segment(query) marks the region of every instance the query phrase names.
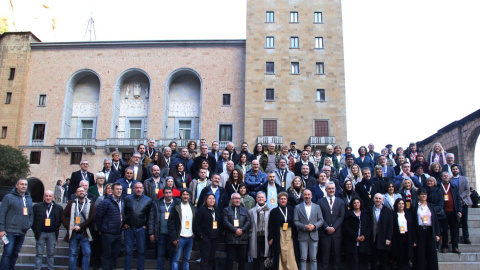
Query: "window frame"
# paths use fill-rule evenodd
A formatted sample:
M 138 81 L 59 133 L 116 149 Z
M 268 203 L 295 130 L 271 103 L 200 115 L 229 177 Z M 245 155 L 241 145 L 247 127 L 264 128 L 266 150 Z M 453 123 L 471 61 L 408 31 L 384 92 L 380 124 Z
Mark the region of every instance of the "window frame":
M 47 95 L 45 94 L 39 94 L 38 102 L 37 106 L 40 107 L 46 107 Z
M 320 75 L 325 75 L 325 66 L 324 62 L 316 62 L 315 67 L 315 74 Z
M 266 62 L 266 65 L 265 74 L 275 74 L 275 66 L 274 62 L 270 61 Z M 271 67 L 269 70 L 269 66 Z M 270 70 L 271 68 L 271 72 Z
M 289 74 L 296 75 L 300 74 L 300 69 L 299 62 L 291 62 L 291 68 L 290 72 L 292 72 Z
M 223 93 L 222 98 L 222 106 L 231 106 L 231 94 L 229 93 Z
M 297 49 L 301 48 L 299 46 L 299 37 L 297 36 L 294 36 L 290 37 L 290 49 Z
M 5 104 L 11 104 L 12 94 L 12 92 L 6 92 L 6 97 Z
M 16 68 L 10 68 L 10 72 L 8 80 L 14 80 L 16 71 Z
M 30 140 L 31 144 L 33 144 L 33 141 L 41 141 L 45 142 L 46 135 L 47 131 L 47 123 L 45 122 L 33 122 L 32 125 Z M 43 125 L 43 138 L 40 139 L 39 136 L 37 139 L 35 135 L 36 131 L 36 126 L 41 126 L 39 125 Z
M 326 93 L 325 89 L 316 89 L 316 100 L 314 101 L 319 102 L 326 102 Z
M 290 18 L 289 23 L 299 23 L 298 15 L 298 11 L 290 11 Z
M 6 139 L 8 132 L 8 126 L 2 126 L 1 134 L 0 135 L 0 139 Z
M 278 119 L 272 119 L 266 118 L 268 119 L 262 119 L 262 136 L 278 136 Z M 270 121 L 275 122 L 275 135 L 269 135 L 265 134 L 265 125 L 266 121 Z
M 274 49 L 275 47 L 275 41 L 274 36 L 266 36 L 266 40 L 264 41 L 266 41 L 265 46 L 266 49 Z
M 126 130 L 125 129 L 126 134 L 125 138 L 132 139 L 143 139 L 144 137 L 144 118 L 137 118 L 133 117 L 131 118 L 127 118 L 126 121 L 127 125 Z M 141 123 L 140 128 L 140 137 L 138 138 L 131 137 L 131 122 L 135 122 L 138 121 Z
M 317 12 L 314 12 L 314 23 L 318 24 L 322 24 L 323 22 L 323 12 L 319 11 L 315 11 Z M 317 20 L 318 17 L 317 14 L 320 14 L 320 20 Z
M 265 101 L 275 101 L 275 89 L 273 88 L 266 88 L 265 93 Z
M 323 37 L 315 37 L 314 44 L 314 49 L 324 49 L 324 44 Z M 321 46 L 318 46 L 319 45 Z
M 41 151 L 31 151 L 30 153 L 29 160 L 29 164 L 37 164 L 37 165 L 41 164 Z M 35 154 L 38 154 L 38 157 L 34 157 Z M 38 158 L 38 162 L 37 160 Z
M 225 141 L 232 142 L 234 139 L 234 124 L 232 123 L 218 123 L 218 131 L 217 133 L 218 137 L 218 141 L 221 142 L 227 142 Z M 232 137 L 228 140 L 228 135 L 227 133 L 226 135 L 227 137 L 223 139 L 227 139 L 227 140 L 222 140 L 222 131 L 222 127 L 228 128 L 229 126 L 230 128 L 230 137 Z
M 83 158 L 83 152 L 75 151 L 76 152 L 71 152 L 70 165 L 79 165 L 80 163 Z
M 266 14 L 265 23 L 274 23 L 275 21 L 275 15 L 274 11 L 266 11 Z
M 314 119 L 313 122 L 313 136 L 316 137 L 330 137 L 330 120 L 326 119 Z M 322 122 L 326 123 L 327 128 L 327 132 L 326 136 L 317 136 L 316 129 L 316 123 L 318 122 Z

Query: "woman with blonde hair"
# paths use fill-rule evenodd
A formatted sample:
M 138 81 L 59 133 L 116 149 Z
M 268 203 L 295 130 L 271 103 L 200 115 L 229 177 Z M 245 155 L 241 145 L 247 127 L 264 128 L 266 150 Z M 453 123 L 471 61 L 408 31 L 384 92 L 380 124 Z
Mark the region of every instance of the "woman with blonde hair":
M 431 163 L 436 162 L 440 164 L 440 166 L 442 166 L 446 164 L 446 153 L 443 148 L 441 144 L 438 142 L 436 142 L 433 146 L 433 148 L 431 152 L 430 151 L 429 160 L 430 164 L 433 164 Z
M 303 187 L 303 182 L 300 176 L 295 176 L 292 180 L 292 184 L 287 190 L 288 200 L 288 204 L 293 207 L 294 207 L 302 202 L 303 202 L 303 192 L 305 189 L 304 185 Z
M 355 164 L 353 165 L 352 166 L 349 175 L 346 177 L 345 181 L 350 180 L 352 183 L 354 187 L 359 182 L 361 182 L 363 176 L 362 175 L 359 165 Z

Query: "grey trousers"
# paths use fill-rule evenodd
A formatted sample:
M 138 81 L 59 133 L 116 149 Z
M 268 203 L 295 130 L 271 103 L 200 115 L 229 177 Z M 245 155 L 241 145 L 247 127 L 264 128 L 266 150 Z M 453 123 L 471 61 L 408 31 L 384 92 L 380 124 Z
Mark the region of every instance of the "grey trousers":
M 318 241 L 315 241 L 309 238 L 307 241 L 299 241 L 300 255 L 300 270 L 306 270 L 307 260 L 307 254 L 310 259 L 310 270 L 317 270 L 317 259 Z
M 46 246 L 47 256 L 47 267 L 49 270 L 53 270 L 54 268 L 54 253 L 56 240 L 56 236 L 55 232 L 48 233 L 42 232 L 41 233 L 39 237 L 39 238 L 36 242 L 36 247 L 35 270 L 39 270 L 42 269 L 42 263 L 44 251 L 45 246 Z

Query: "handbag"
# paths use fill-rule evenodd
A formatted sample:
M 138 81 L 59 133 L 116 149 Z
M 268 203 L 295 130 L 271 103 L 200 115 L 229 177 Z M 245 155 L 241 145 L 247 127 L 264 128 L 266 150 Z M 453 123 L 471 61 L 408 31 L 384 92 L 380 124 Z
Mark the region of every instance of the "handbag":
M 274 258 L 273 253 L 271 247 L 269 250 L 268 257 L 265 259 L 264 264 L 265 269 L 273 269 L 274 265 Z

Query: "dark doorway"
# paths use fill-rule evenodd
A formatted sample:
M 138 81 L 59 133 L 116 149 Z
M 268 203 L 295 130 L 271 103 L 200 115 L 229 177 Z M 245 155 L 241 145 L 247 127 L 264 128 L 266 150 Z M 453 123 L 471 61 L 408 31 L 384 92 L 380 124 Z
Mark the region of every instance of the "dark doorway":
M 43 201 L 44 189 L 45 191 L 44 186 L 41 180 L 37 178 L 31 178 L 27 179 L 28 183 L 28 187 L 27 190 L 30 194 L 33 202 L 41 202 Z

